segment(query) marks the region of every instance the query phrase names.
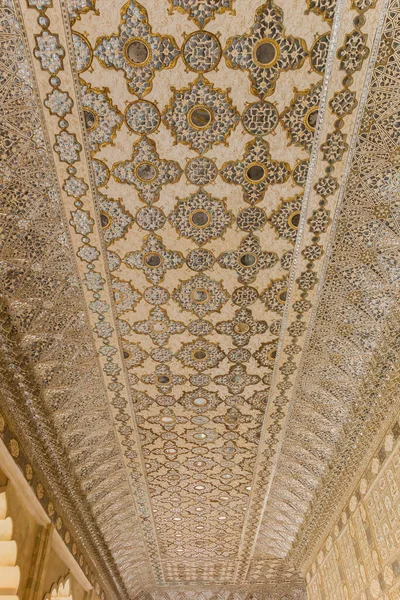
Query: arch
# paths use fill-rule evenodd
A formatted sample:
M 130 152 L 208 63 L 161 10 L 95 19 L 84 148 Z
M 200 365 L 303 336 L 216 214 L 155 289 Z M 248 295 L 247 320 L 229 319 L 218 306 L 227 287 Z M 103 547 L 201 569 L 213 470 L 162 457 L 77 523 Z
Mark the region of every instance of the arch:
M 0 600 L 18 600 L 17 594 L 20 581 L 20 569 L 17 565 L 17 544 L 13 537 L 13 522 L 10 516 L 8 516 L 7 495 L 7 486 L 3 484 L 0 488 Z M 0 482 L 6 484 L 6 479 L 0 470 Z
M 43 600 L 72 600 L 70 577 L 69 573 L 63 578 L 62 576 L 58 581 L 58 582 L 53 584 L 50 591 L 44 596 Z

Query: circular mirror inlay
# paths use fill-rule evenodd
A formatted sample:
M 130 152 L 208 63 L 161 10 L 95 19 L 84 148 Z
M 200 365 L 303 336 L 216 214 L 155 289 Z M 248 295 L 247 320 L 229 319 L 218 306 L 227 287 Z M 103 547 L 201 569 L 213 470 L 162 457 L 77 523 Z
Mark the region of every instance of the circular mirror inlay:
M 230 379 L 232 383 L 243 383 L 244 379 L 245 378 L 241 375 L 237 374 L 232 374 L 234 375 L 231 375 Z
M 206 351 L 202 350 L 197 350 L 193 352 L 193 357 L 197 360 L 204 360 L 207 358 L 208 354 Z
M 143 66 L 150 60 L 151 56 L 151 50 L 149 45 L 145 41 L 138 39 L 132 39 L 127 41 L 124 47 L 124 55 L 128 62 L 135 66 Z
M 240 256 L 239 259 L 240 264 L 245 267 L 250 267 L 257 263 L 257 258 L 254 254 L 250 253 L 245 253 Z
M 273 66 L 278 60 L 280 55 L 280 48 L 278 43 L 274 40 L 270 38 L 265 38 L 257 43 L 254 48 L 254 59 L 258 66 L 264 67 L 264 68 Z
M 188 121 L 191 126 L 197 129 L 204 129 L 208 127 L 211 123 L 213 119 L 213 115 L 211 110 L 207 107 L 199 105 L 191 108 L 188 114 Z
M 279 303 L 284 304 L 285 304 L 287 297 L 287 289 L 282 289 L 277 295 L 277 299 Z
M 161 422 L 166 424 L 170 424 L 175 422 L 175 418 L 170 416 L 164 416 L 161 418 Z
M 314 132 L 316 127 L 318 116 L 318 108 L 312 107 L 306 114 L 304 118 L 305 125 L 307 129 L 313 132 Z
M 85 108 L 83 112 L 84 114 L 85 127 L 88 132 L 92 131 L 96 127 L 98 122 L 98 118 L 96 114 L 90 109 L 89 108 Z
M 290 228 L 297 230 L 300 220 L 300 211 L 297 211 L 293 213 L 289 216 L 288 222 Z
M 193 400 L 193 404 L 197 406 L 205 406 L 208 402 L 209 401 L 205 398 L 199 397 L 200 398 L 196 398 Z
M 276 349 L 273 349 L 268 352 L 268 359 L 270 360 L 274 360 L 276 357 L 276 353 L 277 353 Z
M 148 162 L 142 162 L 137 165 L 135 169 L 135 173 L 138 179 L 142 181 L 147 183 L 151 182 L 155 180 L 157 176 L 157 170 L 155 166 Z
M 194 303 L 199 304 L 203 304 L 210 300 L 210 295 L 208 291 L 202 288 L 196 288 L 191 294 L 191 298 Z
M 163 262 L 163 258 L 160 254 L 153 252 L 145 255 L 144 260 L 145 263 L 148 267 L 155 268 L 159 267 L 162 263 Z
M 247 323 L 243 322 L 239 322 L 235 324 L 233 328 L 234 332 L 238 334 L 243 334 L 247 333 L 250 329 L 250 327 Z
M 160 384 L 165 384 L 163 385 L 170 383 L 170 377 L 166 375 L 160 375 L 156 377 L 156 382 Z
M 195 210 L 190 214 L 189 219 L 192 225 L 198 228 L 202 228 L 206 227 L 210 224 L 211 220 L 211 217 L 209 213 L 203 210 Z
M 267 171 L 265 167 L 260 163 L 251 163 L 247 168 L 245 172 L 245 178 L 248 182 L 256 184 L 259 183 L 265 179 L 267 175 Z
M 104 213 L 101 213 L 100 216 L 100 220 L 101 224 L 104 229 L 108 228 L 111 224 L 111 220 L 109 216 Z
M 198 440 L 202 440 L 206 438 L 207 437 L 206 434 L 202 433 L 195 433 L 194 435 L 193 433 L 193 438 Z

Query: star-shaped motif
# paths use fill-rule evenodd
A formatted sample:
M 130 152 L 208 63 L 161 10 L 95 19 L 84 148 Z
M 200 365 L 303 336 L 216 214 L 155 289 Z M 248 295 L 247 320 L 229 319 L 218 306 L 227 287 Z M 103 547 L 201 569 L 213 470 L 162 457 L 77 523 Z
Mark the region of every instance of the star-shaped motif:
M 299 69 L 308 55 L 306 44 L 304 40 L 290 36 L 286 36 L 283 24 L 283 11 L 271 0 L 267 2 L 257 9 L 255 22 L 249 34 L 241 36 L 235 36 L 228 39 L 224 54 L 229 67 L 248 71 L 251 84 L 251 92 L 261 98 L 271 95 L 275 89 L 276 82 L 282 72 L 290 70 Z
M 142 246 L 142 250 L 127 253 L 122 261 L 131 268 L 135 268 L 143 270 L 147 279 L 155 285 L 164 280 L 165 273 L 169 269 L 173 269 L 180 268 L 185 261 L 181 252 L 169 250 L 166 249 L 161 237 L 154 234 L 150 234 L 144 238 L 144 242 Z
M 283 112 L 281 116 L 281 121 L 282 125 L 286 131 L 291 143 L 301 146 L 308 151 L 311 152 L 317 122 L 322 83 L 312 85 L 310 89 L 303 91 L 294 90 L 295 94 L 289 106 Z
M 183 323 L 170 320 L 166 311 L 157 305 L 156 307 L 151 310 L 149 318 L 146 320 L 137 322 L 131 327 L 136 333 L 141 334 L 149 335 L 154 343 L 159 346 L 163 346 L 168 342 L 170 335 L 183 333 L 186 327 Z
M 183 345 L 181 349 L 175 356 L 181 361 L 184 366 L 192 367 L 199 371 L 203 371 L 212 367 L 216 367 L 225 356 L 225 354 L 218 345 L 207 341 L 203 337 L 192 342 Z
M 250 309 L 243 307 L 235 312 L 234 318 L 227 321 L 219 322 L 215 327 L 216 331 L 221 334 L 231 335 L 234 346 L 242 347 L 249 343 L 251 336 L 261 335 L 267 331 L 268 325 L 266 321 L 256 321 L 254 318 Z
M 145 203 L 150 204 L 159 200 L 161 188 L 164 184 L 175 183 L 181 178 L 182 170 L 177 162 L 160 159 L 156 150 L 156 146 L 153 140 L 143 137 L 133 145 L 131 160 L 115 163 L 112 168 L 112 174 L 118 182 L 134 185 L 138 192 L 140 199 Z
M 222 385 L 228 388 L 232 394 L 241 394 L 247 386 L 256 385 L 260 381 L 260 377 L 257 375 L 252 375 L 247 373 L 247 368 L 241 364 L 236 364 L 230 368 L 229 373 L 223 375 L 219 375 L 213 378 L 214 382 L 218 385 Z
M 225 200 L 219 200 L 214 198 L 206 191 L 199 189 L 198 191 L 187 198 L 179 200 L 169 218 L 172 225 L 179 231 L 180 235 L 193 239 L 200 246 L 215 238 L 221 238 L 227 228 L 231 225 L 233 218 L 232 212 L 227 210 Z
M 225 91 L 215 87 L 201 75 L 194 82 L 189 83 L 189 87 L 178 90 L 171 88 L 174 94 L 169 105 L 164 112 L 162 116 L 164 122 L 178 142 L 189 145 L 190 148 L 201 154 L 216 144 L 225 143 L 230 133 L 240 120 L 240 116 L 228 95 L 229 89 Z
M 200 318 L 211 312 L 220 312 L 222 306 L 229 300 L 229 295 L 220 282 L 214 281 L 204 274 L 200 274 L 188 280 L 182 282 L 174 291 L 172 295 L 173 299 L 180 305 L 182 309 L 192 312 Z
M 118 33 L 107 37 L 103 37 L 98 40 L 94 51 L 95 55 L 103 66 L 123 71 L 129 91 L 141 97 L 150 92 L 152 88 L 152 81 L 155 75 L 155 71 L 174 66 L 180 52 L 175 40 L 170 36 L 163 36 L 152 33 L 145 8 L 135 1 L 131 0 L 121 9 L 121 23 L 118 29 Z
M 182 385 L 186 382 L 186 377 L 180 375 L 176 375 L 172 374 L 170 366 L 161 364 L 163 365 L 157 365 L 153 374 L 144 375 L 141 377 L 141 381 L 146 384 L 154 385 L 163 393 L 171 393 L 173 386 L 177 386 Z
M 257 275 L 260 270 L 272 267 L 278 260 L 276 253 L 261 250 L 259 238 L 252 234 L 248 234 L 240 243 L 238 250 L 225 252 L 220 255 L 217 260 L 221 267 L 235 270 L 239 281 L 246 284 L 254 281 Z
M 250 204 L 253 205 L 262 200 L 269 185 L 284 183 L 289 178 L 291 171 L 288 163 L 276 161 L 272 160 L 269 152 L 269 144 L 261 138 L 257 138 L 246 145 L 244 154 L 242 159 L 237 161 L 231 161 L 224 164 L 220 172 L 221 177 L 227 182 L 241 186 L 243 190 L 244 200 Z

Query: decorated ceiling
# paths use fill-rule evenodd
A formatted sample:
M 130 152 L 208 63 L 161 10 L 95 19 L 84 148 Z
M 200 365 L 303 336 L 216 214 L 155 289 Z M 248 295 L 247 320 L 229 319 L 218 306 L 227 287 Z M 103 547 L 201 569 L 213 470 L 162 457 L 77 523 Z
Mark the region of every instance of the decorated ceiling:
M 98 589 L 107 597 L 191 598 L 201 591 L 205 596 L 304 599 L 304 571 L 314 545 L 334 515 L 337 504 L 394 409 L 399 327 L 399 215 L 398 211 L 400 35 L 399 0 L 279 0 L 129 0 L 2 0 L 0 12 L 2 209 L 1 266 L 4 412 L 45 484 L 53 491 L 65 542 L 80 564 L 96 573 Z

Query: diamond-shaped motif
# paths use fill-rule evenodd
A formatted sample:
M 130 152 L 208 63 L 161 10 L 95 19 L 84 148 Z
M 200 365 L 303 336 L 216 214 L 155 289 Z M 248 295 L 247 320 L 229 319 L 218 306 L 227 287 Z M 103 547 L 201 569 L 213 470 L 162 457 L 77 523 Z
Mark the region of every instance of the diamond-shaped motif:
M 160 159 L 156 150 L 156 146 L 153 140 L 144 137 L 133 145 L 133 152 L 130 160 L 119 162 L 114 164 L 112 170 L 112 174 L 118 182 L 134 185 L 138 192 L 140 199 L 145 203 L 150 204 L 159 200 L 161 188 L 165 184 L 177 182 L 180 178 L 182 171 L 177 162 Z
M 197 244 L 202 245 L 215 238 L 220 238 L 232 222 L 233 218 L 231 211 L 227 210 L 225 200 L 219 200 L 214 198 L 204 190 L 201 189 L 187 199 L 179 200 L 169 219 L 183 237 L 187 237 L 193 239 Z
M 182 333 L 186 328 L 184 324 L 180 322 L 170 320 L 166 311 L 158 306 L 151 310 L 148 320 L 136 322 L 132 327 L 135 332 L 141 334 L 149 335 L 156 345 L 163 346 L 168 342 L 170 335 Z
M 178 142 L 188 145 L 201 154 L 211 148 L 214 144 L 225 143 L 229 135 L 240 119 L 239 113 L 233 106 L 228 94 L 229 90 L 225 91 L 215 87 L 201 75 L 194 82 L 189 83 L 189 87 L 178 90 L 172 88 L 174 94 L 169 105 L 164 112 L 162 117 L 164 122 Z
M 249 234 L 240 243 L 238 250 L 225 252 L 219 256 L 218 261 L 221 267 L 235 270 L 239 281 L 243 283 L 249 283 L 255 280 L 259 271 L 263 269 L 272 267 L 278 260 L 276 253 L 261 250 L 259 238 L 253 234 Z
M 127 84 L 128 90 L 132 93 L 142 96 L 151 91 L 155 71 L 171 67 L 175 64 L 180 52 L 175 40 L 170 36 L 163 36 L 152 33 L 148 20 L 147 10 L 137 2 L 132 0 L 121 9 L 121 23 L 118 29 L 118 33 L 98 40 L 94 53 L 103 66 L 123 71 Z
M 181 375 L 176 375 L 172 373 L 170 367 L 167 365 L 157 365 L 154 373 L 142 376 L 141 381 L 144 383 L 154 385 L 163 393 L 170 393 L 175 385 L 176 386 L 183 385 L 187 378 Z
M 228 183 L 231 183 L 242 186 L 243 192 L 244 200 L 252 205 L 256 204 L 262 200 L 269 185 L 284 183 L 289 177 L 291 172 L 288 163 L 272 160 L 269 151 L 269 144 L 264 139 L 259 138 L 248 143 L 245 148 L 245 152 L 241 160 L 227 162 L 223 166 L 220 173 L 221 177 Z
M 242 36 L 234 36 L 228 40 L 224 53 L 228 66 L 235 69 L 248 70 L 251 83 L 251 89 L 252 93 L 262 98 L 271 95 L 275 89 L 276 81 L 283 71 L 300 68 L 308 54 L 306 44 L 304 40 L 290 36 L 286 36 L 283 24 L 283 12 L 272 0 L 268 1 L 256 10 L 255 23 L 251 29 L 250 34 Z
M 144 242 L 142 246 L 142 250 L 127 253 L 122 261 L 130 267 L 143 270 L 147 279 L 155 285 L 162 281 L 167 270 L 180 268 L 185 261 L 181 252 L 169 250 L 166 249 L 161 237 L 154 234 L 150 234 L 144 238 Z

